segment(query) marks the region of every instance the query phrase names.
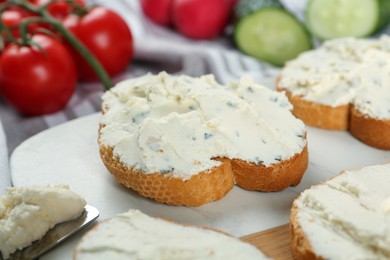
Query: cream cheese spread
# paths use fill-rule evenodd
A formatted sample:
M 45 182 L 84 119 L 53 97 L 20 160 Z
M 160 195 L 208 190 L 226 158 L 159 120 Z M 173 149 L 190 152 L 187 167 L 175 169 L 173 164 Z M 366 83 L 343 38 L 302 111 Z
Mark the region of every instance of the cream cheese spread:
M 299 208 L 298 215 L 298 220 L 313 249 L 317 254 L 325 259 L 390 259 L 390 164 L 366 167 L 358 170 L 346 171 L 342 174 L 322 184 L 303 192 L 300 199 L 296 202 Z
M 278 87 L 288 90 L 294 95 L 298 95 L 307 100 L 316 102 L 334 107 L 342 105 L 353 104 L 355 108 L 364 114 L 377 119 L 390 119 L 390 37 L 383 36 L 379 39 L 359 39 L 349 38 L 332 40 L 327 42 L 317 49 L 304 53 L 294 60 L 289 62 L 283 70 L 281 76 Z
M 80 260 L 97 259 L 197 259 L 266 259 L 268 258 L 253 246 L 237 239 L 218 232 L 206 229 L 180 225 L 164 220 L 150 217 L 136 210 L 130 210 L 129 212 L 121 214 L 102 222 L 93 230 L 84 237 L 76 248 L 75 259 Z
M 293 116 L 290 111 L 292 107 L 284 93 L 275 92 L 256 84 L 249 78 L 242 78 L 239 82 L 223 86 L 217 83 L 212 75 L 195 78 L 187 76 L 172 76 L 164 72 L 157 75 L 148 74 L 141 77 L 121 82 L 103 95 L 103 107 L 106 111 L 101 120 L 100 143 L 113 148 L 114 155 L 119 157 L 120 161 L 129 167 L 147 173 L 168 173 L 175 177 L 190 179 L 193 175 L 221 164 L 212 158 L 219 157 L 236 158 L 251 162 L 268 166 L 289 158 L 302 151 L 306 144 L 305 136 L 306 132 L 304 124 Z
M 50 228 L 54 227 L 56 224 L 76 218 L 80 216 L 86 204 L 85 200 L 75 193 L 69 190 L 69 187 L 65 185 L 59 185 L 55 186 L 37 186 L 27 187 L 9 188 L 4 196 L 0 196 L 0 250 L 4 259 L 6 259 L 17 250 L 28 246 L 33 242 L 42 238 Z

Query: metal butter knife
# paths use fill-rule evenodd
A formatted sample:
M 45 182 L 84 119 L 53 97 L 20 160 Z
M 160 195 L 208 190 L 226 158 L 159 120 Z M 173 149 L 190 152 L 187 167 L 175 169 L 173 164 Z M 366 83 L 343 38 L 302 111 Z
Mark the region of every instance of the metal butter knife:
M 10 260 L 19 260 L 35 259 L 42 255 L 74 234 L 90 223 L 94 220 L 99 216 L 99 212 L 94 206 L 86 205 L 82 214 L 79 218 L 69 221 L 58 224 L 47 232 L 44 237 L 40 240 L 33 243 L 29 246 L 21 250 L 16 251 L 15 253 L 10 256 Z M 0 260 L 3 259 L 0 253 Z

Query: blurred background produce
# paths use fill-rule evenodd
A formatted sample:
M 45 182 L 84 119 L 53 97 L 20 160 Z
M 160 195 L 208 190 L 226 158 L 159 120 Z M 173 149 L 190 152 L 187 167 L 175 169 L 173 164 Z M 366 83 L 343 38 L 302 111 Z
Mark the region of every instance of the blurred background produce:
M 100 81 L 106 90 L 112 85 L 112 78 L 123 75 L 137 54 L 135 44 L 150 46 L 153 42 L 145 42 L 136 25 L 130 31 L 130 26 L 138 22 L 140 26 L 148 19 L 167 32 L 171 40 L 177 37 L 187 39 L 188 46 L 198 47 L 207 44 L 238 51 L 248 56 L 279 67 L 324 40 L 347 36 L 366 37 L 380 34 L 382 29 L 390 23 L 390 0 L 322 0 L 294 1 L 305 7 L 303 12 L 295 12 L 291 7 L 293 1 L 285 0 L 129 0 L 130 5 L 139 4 L 139 10 L 144 15 L 133 17 L 123 12 L 121 16 L 114 11 L 102 6 L 89 6 L 90 0 L 0 0 L 1 23 L 0 92 L 4 99 L 24 115 L 34 115 L 49 114 L 63 109 L 66 105 L 80 82 Z M 68 73 L 68 83 L 60 83 L 61 77 L 55 75 L 49 64 L 55 60 L 54 54 L 44 52 L 46 47 L 39 47 L 32 39 L 38 34 L 47 36 L 42 42 L 55 42 L 57 46 L 65 47 L 64 60 L 68 60 L 69 55 L 75 70 L 77 81 L 69 80 L 75 78 L 70 69 L 62 68 L 62 76 Z M 177 51 L 172 44 L 160 48 L 172 48 L 172 60 L 175 59 L 174 52 L 187 48 L 178 42 Z M 21 64 L 28 64 L 17 73 L 8 73 Z M 23 54 L 30 53 L 29 63 L 23 61 Z M 56 80 L 51 81 L 45 75 L 53 76 Z M 141 56 L 155 54 L 137 53 Z
M 70 13 L 63 21 L 64 26 L 77 37 L 98 60 L 111 78 L 123 72 L 127 67 L 133 56 L 133 52 L 132 35 L 128 26 L 122 18 L 112 10 L 97 5 L 81 15 Z M 80 81 L 94 81 L 98 80 L 97 74 L 93 71 L 83 57 L 74 50 L 73 51 L 75 60 L 76 60 L 78 73 Z
M 311 33 L 321 39 L 330 39 L 349 36 L 358 37 L 362 37 L 369 36 L 382 29 L 390 23 L 390 0 L 309 0 L 306 7 L 306 15 L 305 19 Z
M 367 37 L 379 32 L 390 23 L 390 0 L 313 0 L 303 1 L 306 7 L 304 17 L 296 17 L 294 13 L 284 6 L 289 1 L 269 0 L 164 0 L 159 1 L 149 0 L 140 0 L 145 16 L 159 25 L 168 27 L 189 38 L 196 39 L 211 40 L 218 36 L 232 38 L 236 47 L 245 54 L 270 63 L 277 66 L 283 66 L 287 61 L 296 57 L 301 53 L 312 48 L 314 43 L 319 43 L 323 40 L 344 37 Z M 233 25 L 233 34 L 227 34 L 225 29 Z
M 236 21 L 234 27 L 234 40 L 238 48 L 243 52 L 249 55 L 268 62 L 278 66 L 283 66 L 285 62 L 296 57 L 299 54 L 312 48 L 311 38 L 308 32 L 302 23 L 297 19 L 287 10 L 283 6 L 278 0 L 240 0 L 236 6 L 234 14 Z
M 71 97 L 76 87 L 77 81 L 101 81 L 105 89 L 112 87 L 111 78 L 125 71 L 133 57 L 133 38 L 128 24 L 115 12 L 105 7 L 99 6 L 89 6 L 82 0 L 60 0 L 56 1 L 46 0 L 3 0 L 0 5 L 1 19 L 0 23 L 1 37 L 0 78 L 0 91 L 5 100 L 18 111 L 24 115 L 34 116 L 56 112 L 64 108 Z

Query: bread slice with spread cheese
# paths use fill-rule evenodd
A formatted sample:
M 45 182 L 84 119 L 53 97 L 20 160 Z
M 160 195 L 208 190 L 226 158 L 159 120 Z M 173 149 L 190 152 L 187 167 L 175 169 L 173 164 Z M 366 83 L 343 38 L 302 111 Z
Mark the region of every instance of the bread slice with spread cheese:
M 74 250 L 74 260 L 123 259 L 214 259 L 269 259 L 264 254 L 255 247 L 236 238 L 219 231 L 204 227 L 182 225 L 163 219 L 151 217 L 137 210 L 132 210 L 115 216 L 98 224 L 91 230 L 84 235 Z
M 390 37 L 384 36 L 379 39 L 358 39 L 350 38 L 333 40 L 325 43 L 319 48 L 305 53 L 286 64 L 276 81 L 277 89 L 286 93 L 294 107 L 292 113 L 309 125 L 332 130 L 348 130 L 358 139 L 371 146 L 381 149 L 390 150 Z
M 313 187 L 303 192 L 294 202 L 291 210 L 290 221 L 291 245 L 294 256 L 298 259 L 390 259 L 390 164 L 384 164 L 365 167 L 360 169 L 344 171 L 339 175 L 324 183 Z
M 172 76 L 163 72 L 157 75 L 148 74 L 144 76 L 122 82 L 103 95 L 102 114 L 98 139 L 101 157 L 109 172 L 114 175 L 119 182 L 144 196 L 172 205 L 198 206 L 222 198 L 236 184 L 248 190 L 278 191 L 299 183 L 307 167 L 308 157 L 305 125 L 291 114 L 291 105 L 285 95 L 255 84 L 250 78 L 243 78 L 239 82 L 224 86 L 217 83 L 211 75 L 195 78 L 187 76 Z

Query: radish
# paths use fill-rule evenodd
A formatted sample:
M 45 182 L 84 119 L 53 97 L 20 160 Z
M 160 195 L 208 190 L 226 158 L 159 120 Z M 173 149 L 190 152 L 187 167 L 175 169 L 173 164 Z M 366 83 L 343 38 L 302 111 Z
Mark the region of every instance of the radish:
M 228 22 L 232 8 L 232 0 L 174 0 L 172 8 L 173 18 L 173 22 L 177 30 L 185 36 L 196 39 L 210 39 L 220 35 Z
M 158 24 L 163 26 L 167 26 L 171 25 L 171 6 L 173 2 L 173 0 L 141 0 L 141 6 L 145 15 L 154 22 Z

